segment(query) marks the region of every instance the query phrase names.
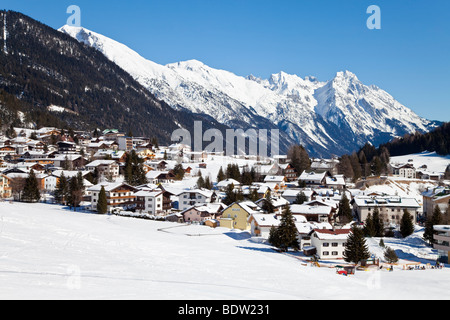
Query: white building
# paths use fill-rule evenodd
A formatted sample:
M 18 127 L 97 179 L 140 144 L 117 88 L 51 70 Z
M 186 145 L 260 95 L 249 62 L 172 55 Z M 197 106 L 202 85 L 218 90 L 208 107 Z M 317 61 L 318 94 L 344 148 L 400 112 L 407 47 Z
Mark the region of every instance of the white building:
M 94 172 L 96 168 L 98 172 L 101 176 L 110 177 L 113 179 L 117 178 L 119 175 L 119 164 L 115 163 L 117 162 L 113 160 L 96 160 L 86 165 L 86 169 L 92 172 Z
M 356 196 L 351 202 L 353 205 L 354 211 L 360 221 L 363 222 L 366 220 L 369 213 L 373 214 L 375 208 L 379 208 L 380 215 L 385 223 L 390 223 L 399 224 L 405 209 L 412 215 L 414 223 L 416 221 L 418 212 L 421 207 L 415 198 L 405 198 L 397 196 Z
M 315 247 L 317 256 L 321 259 L 343 259 L 343 255 L 345 250 L 345 246 L 348 237 L 351 231 L 350 229 L 339 229 L 335 230 L 321 229 L 315 229 L 311 236 L 311 245 Z
M 204 189 L 194 189 L 192 190 L 183 191 L 183 192 L 179 194 L 179 210 L 183 211 L 195 205 L 209 203 L 214 202 L 215 198 L 215 192 L 210 190 Z
M 140 190 L 134 194 L 136 197 L 136 209 L 138 212 L 151 214 L 152 215 L 159 215 L 163 213 L 163 190 L 155 191 L 150 191 Z

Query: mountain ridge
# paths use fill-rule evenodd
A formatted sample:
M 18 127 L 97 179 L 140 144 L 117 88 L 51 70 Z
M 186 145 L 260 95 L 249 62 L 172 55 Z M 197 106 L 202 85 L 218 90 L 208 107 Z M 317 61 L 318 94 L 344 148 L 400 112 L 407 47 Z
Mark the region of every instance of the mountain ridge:
M 242 77 L 225 70 L 215 69 L 195 59 L 162 65 L 145 58 L 125 45 L 107 37 L 84 28 L 63 26 L 60 31 L 98 50 L 126 71 L 159 99 L 163 100 L 176 110 L 188 110 L 195 113 L 206 114 L 223 124 L 233 128 L 252 125 L 259 128 L 279 128 L 286 145 L 301 144 L 313 155 L 325 156 L 346 154 L 356 150 L 367 142 L 377 145 L 411 132 L 426 132 L 435 127 L 438 123 L 420 117 L 394 99 L 390 94 L 374 85 L 364 85 L 355 74 L 347 70 L 337 72 L 335 77 L 328 81 L 320 81 L 312 76 L 304 78 L 281 71 L 265 79 L 252 76 Z

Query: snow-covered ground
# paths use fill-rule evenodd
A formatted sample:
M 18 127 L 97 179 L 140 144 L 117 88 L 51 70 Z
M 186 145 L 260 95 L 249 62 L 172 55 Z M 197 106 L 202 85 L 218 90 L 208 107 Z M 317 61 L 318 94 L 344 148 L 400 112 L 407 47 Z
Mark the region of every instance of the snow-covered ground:
M 450 155 L 446 156 L 440 156 L 434 152 L 422 152 L 422 153 L 391 157 L 390 161 L 392 165 L 398 163 L 402 164 L 409 163 L 413 164 L 416 169 L 420 168 L 421 166 L 426 165 L 428 169 L 426 171 L 432 172 L 441 173 L 445 172 L 446 167 L 450 164 Z
M 213 229 L 203 226 L 187 225 L 69 211 L 57 205 L 0 202 L 0 299 L 191 299 L 195 300 L 248 299 L 435 299 L 448 298 L 450 291 L 450 268 L 406 271 L 397 266 L 394 272 L 380 271 L 367 272 L 357 271 L 356 275 L 347 277 L 337 275 L 334 269 L 310 267 L 293 256 L 276 253 L 269 246 L 252 241 L 248 233 L 221 228 Z M 419 260 L 423 263 L 435 263 L 430 258 L 435 259 L 435 252 L 422 244 L 419 233 L 405 240 L 385 240 L 385 244 L 394 248 L 402 259 Z M 378 255 L 382 252 L 378 245 L 379 239 L 370 239 L 369 243 L 372 252 Z

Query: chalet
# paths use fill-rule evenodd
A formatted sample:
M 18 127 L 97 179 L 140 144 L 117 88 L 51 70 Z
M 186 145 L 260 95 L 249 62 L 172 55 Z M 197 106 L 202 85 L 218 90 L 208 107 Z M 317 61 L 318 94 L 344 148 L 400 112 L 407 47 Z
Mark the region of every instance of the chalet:
M 263 213 L 259 206 L 254 203 L 250 201 L 245 201 L 241 202 L 236 202 L 232 204 L 226 208 L 222 211 L 222 215 L 220 219 L 220 226 L 231 229 L 248 230 L 250 229 L 250 224 L 248 220 L 252 214 Z
M 282 194 L 282 197 L 287 200 L 291 204 L 293 204 L 296 200 L 298 195 L 302 193 L 306 196 L 307 200 L 305 201 L 309 201 L 313 200 L 313 195 L 314 197 L 315 193 L 312 189 L 308 188 L 303 189 L 293 188 L 288 188 L 290 189 L 286 189 Z
M 103 183 L 95 185 L 86 190 L 91 194 L 91 204 L 90 209 L 93 211 L 97 211 L 97 205 L 102 185 L 105 190 L 107 199 L 108 213 L 114 208 L 118 208 L 131 209 L 136 207 L 136 198 L 135 193 L 139 190 L 127 184 L 119 182 L 120 183 Z
M 279 176 L 267 175 L 264 179 L 264 183 L 270 187 L 270 189 L 275 191 L 276 192 L 281 192 L 286 189 L 286 178 L 283 176 Z
M 338 168 L 339 160 L 335 159 L 312 159 L 311 164 L 311 170 L 314 172 L 319 173 L 328 172 L 332 175 L 334 175 L 338 174 Z
M 101 176 L 110 177 L 113 179 L 117 178 L 119 175 L 119 165 L 116 161 L 112 160 L 96 160 L 86 165 L 86 169 L 92 172 L 96 170 Z
M 241 189 L 241 183 L 238 181 L 234 179 L 228 178 L 217 183 L 216 187 L 221 191 L 225 192 L 229 186 L 229 185 L 233 185 L 235 191 Z
M 193 206 L 200 204 L 204 204 L 211 203 L 215 202 L 217 196 L 215 192 L 210 190 L 204 189 L 195 189 L 189 190 L 184 191 L 178 195 L 179 201 L 179 210 L 183 211 Z
M 58 152 L 63 153 L 75 153 L 77 145 L 74 142 L 70 141 L 58 141 L 57 144 L 58 148 Z
M 163 209 L 163 196 L 164 192 L 161 190 L 150 191 L 140 190 L 133 194 L 136 196 L 136 211 L 143 213 L 147 213 L 153 215 L 161 215 L 165 213 Z
M 320 222 L 328 222 L 332 216 L 333 208 L 327 205 L 312 205 L 304 204 L 300 205 L 294 204 L 290 206 L 290 208 L 293 215 L 300 215 L 305 217 L 307 221 Z
M 315 229 L 311 236 L 311 244 L 316 250 L 316 255 L 321 259 L 343 259 L 344 257 L 345 246 L 349 235 L 352 229 L 338 229 L 334 230 L 322 229 Z
M 345 176 L 343 175 L 336 175 L 331 177 L 327 176 L 325 178 L 325 186 L 327 187 L 336 189 L 340 190 L 344 189 L 346 185 Z
M 149 182 L 149 183 L 154 184 L 166 183 L 170 183 L 174 182 L 175 178 L 175 175 L 170 171 L 150 171 L 146 173 L 146 177 Z
M 0 198 L 4 199 L 5 198 L 10 198 L 12 195 L 12 179 L 6 175 L 0 174 Z
M 401 178 L 415 179 L 416 177 L 416 170 L 412 163 L 406 163 L 408 164 L 392 165 L 392 171 L 394 176 L 403 177 Z
M 11 146 L 0 146 L 0 158 L 3 159 L 8 155 L 12 155 L 16 154 L 16 148 L 15 148 Z
M 313 187 L 324 186 L 326 183 L 326 176 L 331 177 L 331 174 L 327 171 L 320 173 L 303 171 L 298 180 L 300 184 L 304 184 L 307 187 Z
M 279 215 L 273 214 L 258 213 L 254 213 L 249 216 L 248 221 L 250 225 L 250 231 L 251 235 L 257 237 L 261 237 L 265 239 L 269 238 L 271 228 L 273 227 L 277 228 L 281 222 L 281 218 Z M 306 219 L 302 216 L 294 216 L 294 220 L 296 224 L 299 223 L 306 223 Z
M 437 187 L 435 188 L 431 188 L 426 191 L 422 193 L 423 199 L 423 213 L 425 217 L 432 215 L 434 210 L 437 205 L 440 209 L 443 214 L 447 209 L 450 203 L 450 187 Z
M 85 158 L 78 154 L 66 154 L 62 155 L 58 155 L 53 158 L 49 158 L 48 160 L 52 161 L 54 166 L 60 168 L 71 170 L 75 169 L 84 168 L 88 162 Z
M 217 220 L 221 215 L 221 213 L 225 206 L 221 203 L 209 203 L 205 204 L 201 204 L 193 206 L 181 212 L 184 222 L 188 223 L 197 222 L 204 222 L 212 219 Z
M 298 180 L 298 174 L 297 170 L 290 164 L 288 163 L 286 164 L 279 164 L 279 169 L 280 167 L 279 174 L 280 174 L 284 176 L 286 182 L 290 182 Z

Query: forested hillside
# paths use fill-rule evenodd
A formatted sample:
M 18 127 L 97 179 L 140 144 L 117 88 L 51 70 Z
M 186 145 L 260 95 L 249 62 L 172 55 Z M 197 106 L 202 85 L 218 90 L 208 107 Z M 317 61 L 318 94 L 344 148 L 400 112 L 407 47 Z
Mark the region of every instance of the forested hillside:
M 4 128 L 14 125 L 41 127 L 50 126 L 69 127 L 79 129 L 116 128 L 124 132 L 158 138 L 162 142 L 170 142 L 171 132 L 180 127 L 191 129 L 196 119 L 202 119 L 204 128 L 212 127 L 223 128 L 211 118 L 200 117 L 188 112 L 174 110 L 165 103 L 157 99 L 138 83 L 128 74 L 98 51 L 82 44 L 72 38 L 20 13 L 9 11 L 0 11 L 0 28 L 4 30 L 4 20 L 6 19 L 7 42 L 2 38 L 0 46 L 0 122 Z M 63 107 L 65 112 L 52 111 L 51 106 Z

